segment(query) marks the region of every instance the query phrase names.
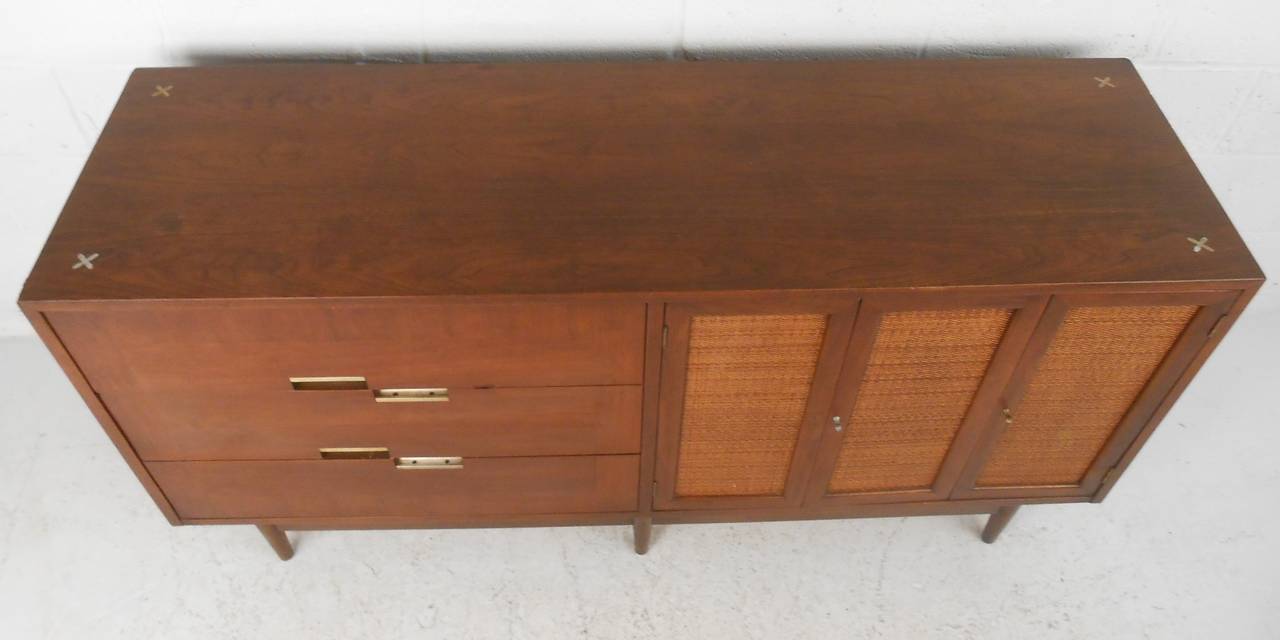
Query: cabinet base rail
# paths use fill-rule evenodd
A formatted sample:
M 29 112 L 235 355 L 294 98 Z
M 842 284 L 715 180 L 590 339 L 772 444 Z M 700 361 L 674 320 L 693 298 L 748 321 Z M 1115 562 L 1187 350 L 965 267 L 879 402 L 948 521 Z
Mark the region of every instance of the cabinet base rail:
M 995 507 L 957 503 L 966 508 L 940 513 L 935 508 L 932 513 L 872 513 L 856 515 L 807 514 L 800 517 L 795 514 L 736 513 L 722 513 L 713 519 L 703 512 L 655 512 L 635 515 L 622 522 L 616 516 L 599 520 L 588 518 L 515 522 L 508 521 L 488 523 L 468 522 L 387 521 L 383 519 L 373 522 L 334 522 L 327 524 L 303 519 L 283 520 L 274 520 L 269 523 L 253 523 L 282 561 L 293 558 L 295 551 L 285 530 L 304 531 L 375 529 L 478 528 L 524 526 L 578 526 L 630 524 L 632 528 L 634 549 L 637 555 L 647 554 L 651 544 L 654 524 L 694 524 L 703 523 L 778 520 L 833 519 L 854 519 L 870 517 L 906 517 L 912 515 L 967 515 L 991 513 L 981 535 L 982 542 L 994 543 L 1022 505 L 1017 504 Z M 235 524 L 227 521 L 206 522 L 188 524 Z M 886 507 L 908 508 L 916 505 L 882 505 Z

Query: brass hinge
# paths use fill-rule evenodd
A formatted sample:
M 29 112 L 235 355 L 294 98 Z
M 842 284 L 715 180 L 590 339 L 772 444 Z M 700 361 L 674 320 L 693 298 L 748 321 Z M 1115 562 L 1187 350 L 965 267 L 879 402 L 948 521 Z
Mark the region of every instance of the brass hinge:
M 662 349 L 666 350 L 668 342 L 669 326 L 664 324 L 662 331 Z
M 1228 315 L 1224 314 L 1217 319 L 1208 331 L 1207 336 L 1211 337 L 1215 334 L 1226 319 L 1227 319 Z

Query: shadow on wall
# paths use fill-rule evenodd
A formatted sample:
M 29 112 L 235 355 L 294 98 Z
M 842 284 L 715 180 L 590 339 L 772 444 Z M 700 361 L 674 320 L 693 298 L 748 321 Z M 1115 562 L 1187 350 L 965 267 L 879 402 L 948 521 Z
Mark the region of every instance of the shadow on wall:
M 186 64 L 199 66 L 212 65 L 278 63 L 352 63 L 359 64 L 449 62 L 523 62 L 717 60 L 769 60 L 881 59 L 924 58 L 1057 58 L 1088 57 L 1090 46 L 1083 44 L 1057 44 L 1015 46 L 972 44 L 955 44 L 945 48 L 925 48 L 918 44 L 888 44 L 853 46 L 839 46 L 719 48 L 702 48 L 696 51 L 680 50 L 585 48 L 563 49 L 519 49 L 515 48 L 457 49 L 424 52 L 405 50 L 260 50 L 256 51 L 192 50 L 181 54 Z

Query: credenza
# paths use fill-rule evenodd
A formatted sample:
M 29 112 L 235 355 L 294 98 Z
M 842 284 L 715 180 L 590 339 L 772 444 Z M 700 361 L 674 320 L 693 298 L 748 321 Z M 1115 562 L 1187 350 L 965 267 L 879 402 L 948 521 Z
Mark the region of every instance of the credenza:
M 903 60 L 899 61 L 309 65 L 139 69 L 132 74 L 21 293 L 20 306 L 170 524 L 256 524 L 282 559 L 293 554 L 285 530 L 631 524 L 637 553 L 646 552 L 652 524 L 946 514 L 992 514 L 983 537 L 991 543 L 1021 505 L 1102 501 L 1264 280 L 1261 272 L 1128 60 Z

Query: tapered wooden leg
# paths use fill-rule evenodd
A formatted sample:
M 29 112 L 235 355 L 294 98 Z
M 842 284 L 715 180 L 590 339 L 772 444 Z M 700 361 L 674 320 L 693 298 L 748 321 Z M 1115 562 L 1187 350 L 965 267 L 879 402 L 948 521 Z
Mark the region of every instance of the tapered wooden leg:
M 1001 507 L 994 513 L 990 517 L 982 533 L 982 539 L 986 544 L 994 543 L 1003 530 L 1019 509 L 1019 506 L 1011 506 L 1009 507 Z
M 636 516 L 633 521 L 633 529 L 635 548 L 636 553 L 642 555 L 648 552 L 651 537 L 652 523 L 652 518 L 649 516 Z
M 272 525 L 256 525 L 260 532 L 266 539 L 281 560 L 286 561 L 293 557 L 294 551 L 284 531 L 277 527 Z

